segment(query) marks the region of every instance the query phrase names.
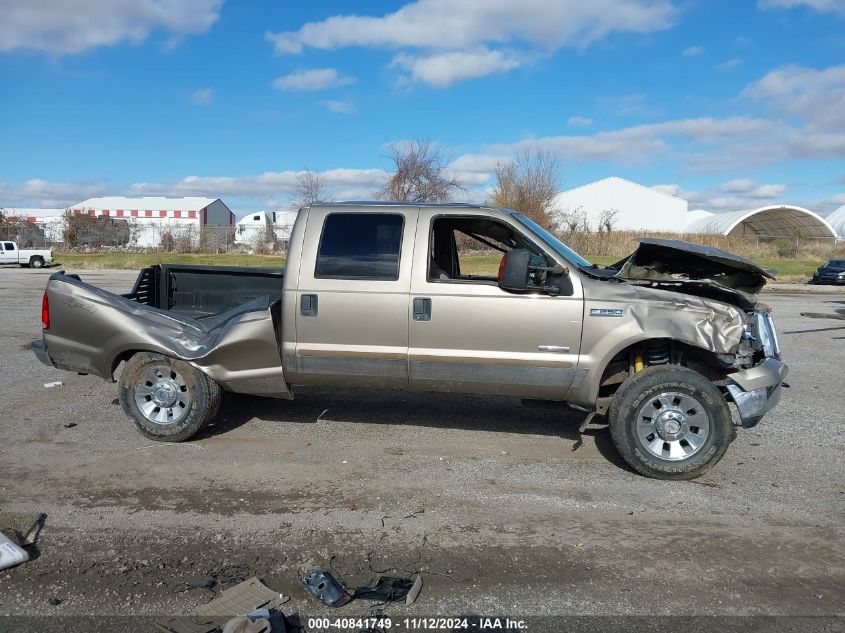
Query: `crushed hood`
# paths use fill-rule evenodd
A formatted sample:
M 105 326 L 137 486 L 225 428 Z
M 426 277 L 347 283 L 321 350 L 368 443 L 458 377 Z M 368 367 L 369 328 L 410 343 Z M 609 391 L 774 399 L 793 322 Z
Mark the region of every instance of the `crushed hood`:
M 613 276 L 618 279 L 634 282 L 643 282 L 653 285 L 730 302 L 745 307 L 753 305 L 758 294 L 768 279 L 775 279 L 774 275 L 745 258 L 727 252 L 717 248 L 672 239 L 638 238 L 639 245 L 636 251 L 610 268 L 617 271 Z

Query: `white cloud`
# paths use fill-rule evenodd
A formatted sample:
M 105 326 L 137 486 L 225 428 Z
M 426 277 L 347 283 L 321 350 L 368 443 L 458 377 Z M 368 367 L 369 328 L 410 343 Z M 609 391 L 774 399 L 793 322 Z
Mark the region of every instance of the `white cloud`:
M 732 70 L 738 67 L 743 64 L 743 60 L 739 58 L 732 58 L 717 65 L 716 69 L 724 71 Z
M 680 197 L 688 200 L 691 209 L 704 209 L 712 211 L 727 211 L 754 208 L 787 201 L 783 198 L 787 191 L 787 186 L 780 184 L 765 184 L 759 185 L 750 179 L 736 179 L 726 182 L 720 186 L 702 191 L 696 191 L 686 190 L 678 184 L 669 184 L 655 185 L 652 189 Z
M 357 81 L 355 77 L 340 75 L 333 67 L 324 69 L 300 70 L 278 78 L 274 80 L 273 85 L 276 89 L 286 91 L 318 91 L 351 84 Z
M 358 46 L 401 51 L 394 59 L 394 63 L 408 70 L 421 81 L 437 86 L 511 69 L 519 65 L 518 57 L 503 51 L 499 47 L 526 48 L 548 53 L 567 45 L 584 47 L 614 32 L 649 33 L 672 27 L 676 12 L 670 0 L 529 0 L 492 0 L 488 2 L 473 0 L 415 0 L 384 16 L 336 15 L 322 21 L 307 23 L 298 30 L 265 34 L 278 54 L 299 54 L 306 48 L 329 50 Z M 453 73 L 443 66 L 451 59 L 460 66 Z M 449 58 L 444 55 L 462 52 L 463 58 Z M 425 54 L 409 53 L 408 49 L 427 50 Z
M 279 53 L 299 53 L 307 46 L 328 51 L 349 46 L 364 46 L 382 48 L 400 48 L 465 49 L 489 43 L 524 42 L 551 49 L 570 44 L 586 45 L 614 31 L 649 33 L 670 27 L 676 12 L 668 0 L 597 0 L 587 3 L 577 0 L 502 0 L 480 3 L 475 0 L 418 0 L 404 6 L 395 12 L 379 17 L 352 15 L 337 15 L 320 22 L 307 23 L 299 30 L 267 35 Z
M 758 7 L 764 10 L 783 9 L 789 9 L 801 6 L 806 7 L 820 13 L 835 13 L 845 15 L 845 0 L 758 0 Z
M 703 52 L 703 47 L 699 46 L 690 46 L 682 51 L 682 55 L 685 57 L 693 57 L 698 55 Z
M 353 102 L 341 100 L 321 100 L 319 103 L 330 111 L 335 113 L 344 114 L 353 114 L 357 111 Z
M 720 189 L 722 192 L 733 193 L 746 193 L 755 188 L 755 183 L 749 179 L 734 179 L 723 184 Z
M 580 116 L 572 116 L 567 120 L 567 124 L 571 126 L 583 126 L 585 127 L 593 125 L 593 121 L 591 118 Z
M 191 102 L 195 105 L 207 105 L 211 104 L 214 98 L 214 93 L 212 88 L 204 88 L 194 91 L 190 96 Z
M 57 54 L 74 54 L 97 47 L 114 45 L 123 42 L 139 44 L 154 32 L 161 31 L 174 38 L 206 32 L 218 19 L 223 0 L 40 0 L 36 2 L 22 2 L 18 0 L 0 0 L 0 51 L 33 50 Z
M 834 66 L 821 70 L 794 65 L 790 65 L 772 71 L 746 88 L 742 95 L 753 99 L 767 101 L 775 110 L 809 121 L 815 129 L 823 131 L 845 133 L 845 65 Z
M 470 51 L 454 51 L 422 56 L 417 56 L 401 53 L 395 56 L 390 65 L 392 67 L 398 67 L 408 72 L 410 81 L 421 82 L 436 88 L 444 88 L 456 82 L 502 72 L 518 67 L 522 63 L 516 58 L 498 50 L 493 51 L 482 48 Z
M 18 185 L 10 185 L 0 182 L 0 206 L 36 206 L 48 208 L 64 208 L 88 198 L 106 193 L 106 184 L 96 182 L 52 182 L 45 179 L 35 178 Z
M 824 199 L 818 202 L 810 208 L 820 213 L 823 217 L 843 206 L 845 206 L 845 193 L 839 193 Z
M 137 183 L 130 186 L 128 195 L 168 195 L 187 196 L 196 195 L 226 197 L 273 198 L 283 197 L 291 194 L 298 183 L 298 172 L 293 170 L 265 173 L 249 176 L 210 176 L 206 177 L 190 176 L 175 181 L 162 183 Z M 357 169 L 339 168 L 319 172 L 330 192 L 343 195 L 347 192 L 364 192 L 371 193 L 381 187 L 389 179 L 389 174 L 381 169 Z
M 596 100 L 599 107 L 604 110 L 608 111 L 617 116 L 645 116 L 657 114 L 660 110 L 656 107 L 650 104 L 645 94 L 638 93 L 618 96 L 598 96 Z

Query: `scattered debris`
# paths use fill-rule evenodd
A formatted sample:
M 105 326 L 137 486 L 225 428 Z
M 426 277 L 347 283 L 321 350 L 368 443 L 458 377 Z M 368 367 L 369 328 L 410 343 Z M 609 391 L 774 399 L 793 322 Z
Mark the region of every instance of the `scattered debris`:
M 50 382 L 44 383 L 44 387 L 50 389 L 48 388 L 53 388 L 63 386 L 64 383 L 61 381 L 52 381 L 54 382 Z
M 329 607 L 340 607 L 350 602 L 353 598 L 339 582 L 332 576 L 330 572 L 320 571 L 315 571 L 302 578 L 306 590 L 319 600 Z
M 165 633 L 210 633 L 217 632 L 236 616 L 254 612 L 259 609 L 277 610 L 290 598 L 267 588 L 258 578 L 252 578 L 222 592 L 218 598 L 200 606 L 190 616 L 170 616 L 156 622 L 157 629 Z
M 36 544 L 38 537 L 46 519 L 46 515 L 42 513 L 15 513 L 5 512 L 0 515 L 0 569 L 10 568 L 30 560 L 30 555 L 25 548 Z
M 28 561 L 30 556 L 26 551 L 8 538 L 0 531 L 0 570 L 12 567 Z
M 405 600 L 406 606 L 414 603 L 424 584 L 419 573 L 412 578 L 393 577 L 380 575 L 368 585 L 348 590 L 327 571 L 315 571 L 303 578 L 303 582 L 307 590 L 324 604 L 334 608 L 343 606 L 356 599 L 367 600 L 372 600 L 383 603 Z
M 63 599 L 54 596 L 48 599 L 48 603 L 52 606 L 57 606 L 63 603 Z
M 67 429 L 73 428 L 77 426 L 77 423 L 73 422 L 70 422 L 63 425 L 63 427 Z

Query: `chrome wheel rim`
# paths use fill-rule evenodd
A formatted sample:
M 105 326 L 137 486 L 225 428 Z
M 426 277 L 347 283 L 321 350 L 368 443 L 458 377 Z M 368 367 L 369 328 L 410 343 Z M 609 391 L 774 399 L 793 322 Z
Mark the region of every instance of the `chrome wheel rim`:
M 673 392 L 665 392 L 652 397 L 642 405 L 637 413 L 637 436 L 641 444 L 651 455 L 670 461 L 680 461 L 695 455 L 704 445 L 710 433 L 710 420 L 705 409 L 697 399 L 685 393 Z
M 168 425 L 178 422 L 188 415 L 192 402 L 188 388 L 182 376 L 167 365 L 155 365 L 146 370 L 136 385 L 135 394 L 135 400 L 139 409 L 146 419 L 158 425 Z

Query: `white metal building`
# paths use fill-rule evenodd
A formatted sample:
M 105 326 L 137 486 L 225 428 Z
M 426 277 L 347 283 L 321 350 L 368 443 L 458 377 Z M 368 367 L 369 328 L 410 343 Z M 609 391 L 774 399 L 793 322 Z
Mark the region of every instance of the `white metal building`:
M 44 239 L 50 243 L 58 243 L 63 241 L 64 221 L 65 209 L 55 208 L 0 208 L 0 212 L 9 217 L 16 217 L 40 227 L 44 232 Z
M 619 177 L 613 176 L 560 193 L 556 198 L 555 205 L 560 211 L 567 212 L 584 213 L 591 228 L 595 229 L 606 214 L 615 212 L 613 219 L 613 230 L 645 231 L 683 233 L 686 227 L 688 202 L 681 198 L 667 194 Z
M 185 235 L 193 239 L 198 238 L 202 229 L 207 226 L 217 226 L 224 227 L 233 225 L 235 218 L 231 210 L 219 199 L 199 197 L 144 197 L 138 198 L 116 197 L 95 197 L 69 207 L 70 212 L 77 215 L 87 214 L 98 217 L 107 217 L 115 219 L 124 219 L 134 227 L 132 242 L 135 246 L 151 248 L 160 246 L 162 235 L 169 231 L 173 235 Z

